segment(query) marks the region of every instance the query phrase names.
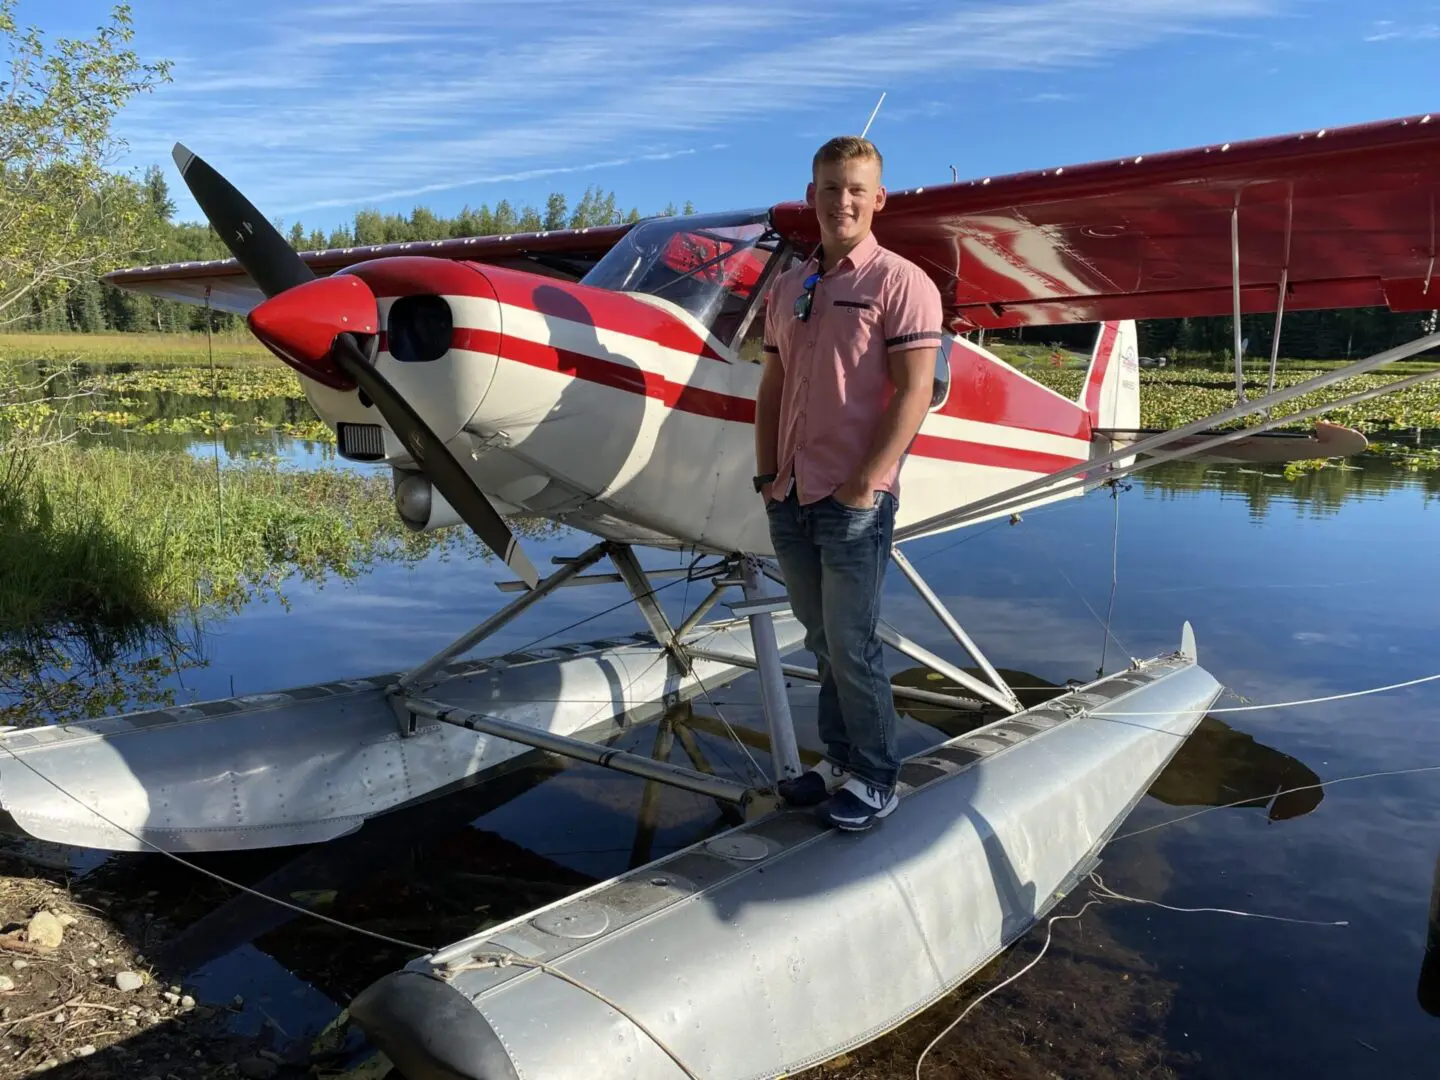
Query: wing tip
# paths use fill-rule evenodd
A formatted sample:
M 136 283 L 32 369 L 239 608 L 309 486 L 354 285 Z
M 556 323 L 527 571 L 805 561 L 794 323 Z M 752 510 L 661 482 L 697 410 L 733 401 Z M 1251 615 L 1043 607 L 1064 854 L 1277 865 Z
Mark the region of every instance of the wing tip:
M 181 143 L 177 141 L 172 148 L 172 157 L 183 176 L 197 156 Z

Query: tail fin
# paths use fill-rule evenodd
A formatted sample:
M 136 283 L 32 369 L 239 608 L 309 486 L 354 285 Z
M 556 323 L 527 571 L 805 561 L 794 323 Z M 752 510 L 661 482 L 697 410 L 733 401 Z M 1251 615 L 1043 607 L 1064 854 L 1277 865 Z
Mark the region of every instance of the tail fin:
M 1137 326 L 1134 319 L 1101 323 L 1098 339 L 1078 402 L 1089 414 L 1091 426 L 1096 429 L 1132 432 L 1140 426 L 1140 400 Z M 1103 455 L 1137 437 L 1130 435 L 1114 440 L 1097 435 L 1095 450 Z M 1116 467 L 1126 467 L 1128 460 L 1115 462 Z

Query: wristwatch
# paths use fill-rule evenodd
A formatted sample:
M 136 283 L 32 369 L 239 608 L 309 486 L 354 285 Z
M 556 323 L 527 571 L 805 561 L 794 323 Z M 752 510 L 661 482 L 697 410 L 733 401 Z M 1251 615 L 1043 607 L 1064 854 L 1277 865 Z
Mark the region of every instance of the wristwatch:
M 760 493 L 765 484 L 773 482 L 778 474 L 770 473 L 768 474 L 758 475 L 753 478 L 754 489 L 757 494 Z

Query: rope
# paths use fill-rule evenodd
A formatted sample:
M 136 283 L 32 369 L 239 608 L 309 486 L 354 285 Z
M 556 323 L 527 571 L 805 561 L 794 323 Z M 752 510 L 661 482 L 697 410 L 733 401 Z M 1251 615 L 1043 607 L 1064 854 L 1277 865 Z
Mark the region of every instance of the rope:
M 1203 907 L 1191 908 L 1177 907 L 1146 899 L 1133 897 L 1116 892 L 1105 885 L 1099 875 L 1093 872 L 1088 876 L 1100 891 L 1099 895 L 1106 898 L 1157 907 L 1174 912 L 1189 913 L 1215 913 L 1270 920 L 1300 925 L 1325 926 L 1350 926 L 1349 920 L 1331 921 L 1310 920 L 1227 909 Z
M 1388 770 L 1346 776 L 1281 790 L 1265 798 L 1277 798 L 1287 794 L 1312 790 L 1320 790 L 1335 784 L 1369 779 L 1440 772 L 1440 765 Z M 1143 834 L 1219 810 L 1255 804 L 1258 796 L 1253 796 L 1228 803 L 1203 808 L 1194 812 L 1112 837 L 1111 843 Z
M 545 962 L 509 954 L 484 957 L 447 969 L 443 977 L 447 979 L 463 971 L 499 968 L 514 965 L 533 968 L 557 978 L 594 997 L 631 1022 L 662 1050 L 690 1080 L 699 1080 L 698 1076 L 653 1032 L 625 1009 L 608 997 L 565 972 Z
M 341 921 L 248 887 L 190 862 L 119 825 L 41 772 L 1 742 L 0 748 L 39 778 L 111 827 L 134 840 L 188 868 L 228 886 L 295 912 L 380 941 L 415 951 L 423 955 L 436 953 L 438 949 L 387 936 Z
M 1108 610 L 1104 625 L 1105 632 L 1102 638 L 1102 657 L 1096 672 L 1096 678 L 1103 677 L 1109 639 L 1112 635 L 1111 630 L 1118 580 L 1118 542 L 1120 499 L 1120 488 L 1117 481 L 1110 481 L 1112 488 L 1111 496 L 1114 502 L 1114 515 L 1112 537 L 1112 577 Z
M 988 997 L 1016 980 L 1036 966 L 1046 953 L 1051 942 L 1054 922 L 1069 919 L 1079 919 L 1089 907 L 1099 904 L 1100 900 L 1089 900 L 1078 913 L 1052 916 L 1048 921 L 1045 940 L 1039 952 L 1033 960 L 1007 979 L 988 990 L 977 998 L 953 1021 L 934 1038 L 917 1059 L 915 1070 L 915 1080 L 920 1080 L 920 1071 L 925 1058 L 936 1045 L 968 1016 L 971 1011 Z
M 1092 872 L 1087 876 L 1097 891 L 1091 893 L 1098 899 L 1089 899 L 1077 913 L 1053 916 L 1048 920 L 1045 940 L 1036 957 L 1014 974 L 983 993 L 968 1005 L 963 1012 L 932 1040 L 918 1058 L 915 1068 L 915 1080 L 920 1080 L 920 1071 L 925 1058 L 936 1045 L 968 1016 L 982 1001 L 1018 979 L 1036 966 L 1045 955 L 1052 940 L 1054 923 L 1066 919 L 1079 919 L 1090 907 L 1101 903 L 1101 899 L 1109 899 L 1156 907 L 1178 913 L 1213 913 L 1270 920 L 1300 925 L 1335 927 L 1351 925 L 1347 920 L 1333 921 L 1308 920 L 1239 910 L 1203 907 L 1191 908 L 1173 906 L 1147 899 L 1128 896 L 1110 889 L 1096 873 Z
M 1225 707 L 1207 710 L 1212 715 L 1296 707 L 1349 699 L 1405 688 L 1421 684 L 1440 680 L 1440 673 L 1379 687 L 1312 698 L 1266 704 Z M 1173 712 L 1116 712 L 1100 718 L 1151 716 L 1171 716 Z
M 205 314 L 207 349 L 212 380 L 212 447 L 217 487 L 216 551 L 218 559 L 223 532 L 223 484 L 218 435 L 219 424 L 218 415 L 218 380 L 213 353 L 212 324 L 213 319 L 210 307 L 211 286 L 207 284 L 205 291 Z

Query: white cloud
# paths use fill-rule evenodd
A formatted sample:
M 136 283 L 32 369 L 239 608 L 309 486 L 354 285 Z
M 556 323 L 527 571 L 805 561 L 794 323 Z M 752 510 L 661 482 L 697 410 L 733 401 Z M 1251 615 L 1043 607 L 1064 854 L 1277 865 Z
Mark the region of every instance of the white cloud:
M 1424 41 L 1440 39 L 1440 23 L 1419 24 L 1411 26 L 1398 26 L 1391 20 L 1380 20 L 1372 24 L 1372 32 L 1364 37 L 1364 41 L 1370 43 L 1393 41 Z
M 942 4 L 897 3 L 879 23 L 871 0 L 835 0 L 818 15 L 799 0 L 700 0 L 683 6 L 647 0 L 563 7 L 554 0 L 498 0 L 481 8 L 454 0 L 303 0 L 283 10 L 245 11 L 195 33 L 235 43 L 223 52 L 195 51 L 175 56 L 174 83 L 132 104 L 122 126 L 138 162 L 166 161 L 177 138 L 219 168 L 272 215 L 310 208 L 360 206 L 368 201 L 672 157 L 714 142 L 730 125 L 783 116 L 789 124 L 822 110 L 855 108 L 857 129 L 881 89 L 891 92 L 886 109 L 907 108 L 907 99 L 960 100 L 962 85 L 992 72 L 1043 73 L 1052 87 L 1057 72 L 1114 63 L 1119 51 L 1143 49 L 1174 35 L 1230 31 L 1235 22 L 1275 14 L 1283 0 L 1044 0 Z M 1030 100 L 1063 100 L 1053 89 Z

